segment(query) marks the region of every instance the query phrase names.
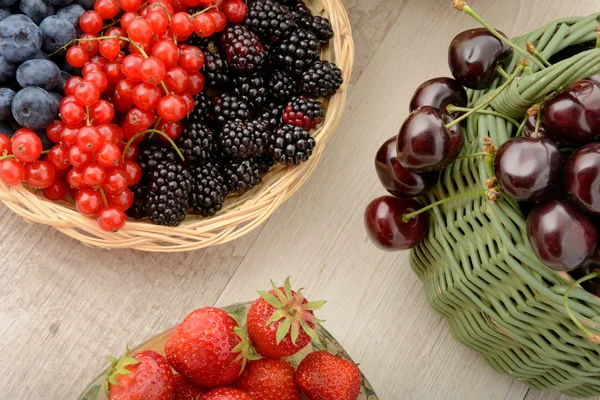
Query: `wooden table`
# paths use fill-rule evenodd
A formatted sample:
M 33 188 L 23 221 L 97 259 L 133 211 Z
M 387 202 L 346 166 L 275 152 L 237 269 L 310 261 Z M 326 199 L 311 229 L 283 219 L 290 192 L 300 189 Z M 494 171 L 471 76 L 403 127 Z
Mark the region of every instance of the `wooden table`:
M 453 10 L 449 0 L 346 0 L 353 25 L 358 54 L 345 119 L 315 175 L 263 227 L 236 242 L 199 252 L 158 255 L 124 250 L 110 251 L 87 248 L 47 227 L 27 224 L 0 206 L 0 347 L 2 351 L 0 394 L 1 400 L 50 399 L 71 399 L 106 366 L 105 355 L 121 353 L 127 344 L 135 345 L 180 321 L 188 312 L 205 305 L 223 305 L 255 298 L 257 289 L 267 289 L 270 278 L 279 283 L 290 274 L 294 283 L 305 287 L 307 296 L 330 301 L 320 314 L 329 329 L 360 364 L 382 400 L 403 399 L 458 399 L 559 400 L 564 396 L 536 393 L 517 381 L 495 374 L 480 356 L 452 340 L 445 322 L 428 308 L 421 285 L 407 264 L 408 253 L 381 253 L 368 242 L 362 223 L 363 209 L 370 200 L 384 193 L 375 175 L 372 159 L 380 143 L 395 133 L 406 116 L 410 96 L 419 83 L 433 77 L 447 75 L 446 54 L 448 45 L 455 33 L 477 25 L 466 16 Z M 473 0 L 469 3 L 496 27 L 511 35 L 523 33 L 559 17 L 587 14 L 598 11 L 598 0 Z

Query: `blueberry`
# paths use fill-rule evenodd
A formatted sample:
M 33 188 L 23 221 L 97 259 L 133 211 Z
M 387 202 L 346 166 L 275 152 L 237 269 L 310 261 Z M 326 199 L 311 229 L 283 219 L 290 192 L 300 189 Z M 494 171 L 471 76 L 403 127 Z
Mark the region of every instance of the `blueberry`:
M 12 108 L 13 116 L 18 124 L 24 127 L 34 130 L 42 130 L 55 119 L 58 113 L 58 99 L 43 89 L 35 87 L 27 87 L 18 92 L 13 99 Z
M 72 4 L 58 10 L 56 15 L 65 19 L 72 23 L 73 27 L 78 26 L 78 22 L 81 15 L 85 12 L 84 8 L 77 4 Z
M 56 52 L 60 48 L 64 46 L 76 38 L 76 32 L 74 27 L 69 20 L 55 15 L 45 18 L 39 26 L 42 34 L 42 47 L 43 51 L 49 54 Z
M 37 59 L 46 60 L 50 60 L 50 58 L 41 50 L 39 50 L 36 54 L 29 58 L 32 59 Z
M 2 133 L 10 137 L 12 137 L 15 131 L 15 130 L 11 124 L 7 122 L 0 121 L 0 133 Z
M 20 0 L 20 8 L 23 13 L 30 17 L 33 22 L 37 24 L 41 23 L 43 19 L 51 15 L 54 15 L 54 9 L 51 3 L 47 0 Z
M 74 1 L 72 0 L 49 0 L 50 2 L 51 3 L 56 6 L 61 7 L 71 4 Z
M 50 92 L 50 93 L 54 98 L 56 102 L 57 107 L 59 107 L 61 101 L 63 97 L 58 93 L 54 92 Z
M 11 107 L 13 99 L 16 94 L 16 92 L 11 89 L 7 88 L 0 88 L 0 121 L 12 121 L 12 109 Z
M 17 81 L 23 88 L 31 86 L 35 86 L 47 90 L 51 90 L 60 84 L 61 80 L 60 70 L 54 62 L 47 60 L 33 59 L 35 60 L 29 60 L 20 65 L 17 70 L 16 77 Z
M 59 85 L 54 89 L 56 92 L 62 96 L 66 95 L 65 94 L 64 91 L 64 87 L 66 82 L 71 76 L 72 75 L 67 72 L 63 71 L 61 71 L 61 81 Z
M 24 15 L 11 15 L 0 22 L 0 55 L 4 57 L 8 62 L 15 63 L 20 63 L 28 59 L 37 53 L 41 49 L 42 39 L 41 31 L 30 18 Z
M 16 3 L 17 3 L 17 0 L 0 0 L 0 7 L 5 8 L 6 8 L 10 7 Z
M 4 57 L 0 56 L 0 83 L 4 83 L 14 81 L 16 74 L 17 66 L 14 64 L 8 62 Z
M 82 74 L 82 69 L 71 66 L 65 59 L 62 64 L 61 69 L 64 71 L 70 74 L 71 75 L 77 75 L 81 76 Z
M 94 6 L 95 0 L 76 0 L 77 3 L 87 10 L 90 10 L 94 8 Z
M 0 21 L 10 16 L 11 14 L 10 10 L 9 10 L 5 8 L 0 8 Z

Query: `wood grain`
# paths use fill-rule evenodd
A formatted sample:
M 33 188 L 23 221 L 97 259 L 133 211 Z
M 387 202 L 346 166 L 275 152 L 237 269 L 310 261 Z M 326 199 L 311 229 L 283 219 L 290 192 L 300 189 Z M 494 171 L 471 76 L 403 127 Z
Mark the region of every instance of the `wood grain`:
M 230 244 L 194 253 L 163 255 L 126 251 L 107 251 L 86 248 L 47 227 L 28 225 L 0 206 L 0 347 L 2 351 L 0 400 L 71 399 L 105 366 L 104 355 L 120 353 L 126 344 L 134 345 L 175 324 L 194 308 L 215 303 L 222 305 L 254 298 L 258 289 L 267 289 L 270 278 L 280 282 L 290 274 L 295 285 L 307 287 L 307 296 L 329 300 L 320 316 L 328 321 L 326 325 L 360 364 L 382 399 L 445 399 L 568 400 L 564 397 L 533 392 L 517 381 L 495 374 L 478 355 L 453 341 L 445 322 L 429 309 L 421 285 L 408 266 L 407 253 L 384 253 L 374 248 L 368 241 L 362 227 L 362 214 L 367 202 L 383 193 L 374 174 L 373 157 L 380 143 L 394 134 L 407 114 L 408 100 L 417 84 L 432 77 L 447 75 L 446 52 L 451 38 L 460 31 L 478 24 L 452 9 L 449 0 L 346 0 L 357 47 L 357 61 L 345 119 L 316 174 L 270 220 L 261 230 Z M 510 35 L 522 33 L 556 18 L 597 12 L 596 0 L 505 0 L 502 4 L 489 0 L 474 0 L 470 4 L 495 26 Z

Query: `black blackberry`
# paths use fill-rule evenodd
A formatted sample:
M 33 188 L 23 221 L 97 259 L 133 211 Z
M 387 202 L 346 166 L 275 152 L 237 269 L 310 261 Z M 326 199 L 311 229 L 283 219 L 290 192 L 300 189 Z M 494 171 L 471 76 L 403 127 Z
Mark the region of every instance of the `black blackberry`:
M 190 194 L 189 202 L 189 206 L 193 209 L 194 213 L 206 217 L 213 216 L 220 210 L 229 190 L 225 182 L 225 178 L 222 170 L 222 166 L 215 162 L 208 162 L 194 167 L 191 172 L 193 181 L 193 187 Z
M 234 159 L 246 159 L 263 154 L 268 150 L 268 142 L 269 136 L 264 125 L 236 120 L 225 123 L 222 130 L 219 134 L 218 138 L 218 142 L 220 149 L 224 156 Z
M 321 103 L 315 99 L 304 97 L 306 96 L 294 96 L 285 107 L 282 117 L 283 122 L 293 125 L 301 127 L 306 130 L 309 131 L 317 127 L 323 120 L 324 111 Z
M 270 102 L 259 110 L 256 120 L 264 124 L 268 129 L 273 128 L 279 126 L 282 120 L 282 116 L 285 106 L 282 104 L 274 102 Z
M 300 127 L 287 124 L 284 124 L 272 132 L 270 136 L 270 149 L 276 161 L 282 164 L 292 164 L 296 165 L 308 160 L 311 155 L 316 143 L 309 132 Z
M 273 167 L 275 162 L 272 154 L 268 153 L 266 154 L 258 157 L 254 157 L 251 161 L 255 163 L 257 166 L 261 175 L 265 174 Z
M 147 180 L 152 172 L 156 169 L 159 164 L 166 162 L 174 162 L 179 158 L 173 148 L 162 145 L 152 145 L 147 147 L 143 147 L 141 150 L 137 161 L 143 172 L 143 180 Z
M 150 177 L 150 182 L 148 188 L 147 206 L 149 219 L 153 224 L 168 226 L 178 226 L 185 218 L 188 205 L 188 200 L 192 186 L 192 180 L 190 172 L 182 165 L 178 163 L 160 163 Z
M 271 71 L 271 75 L 268 80 L 267 84 L 270 95 L 273 99 L 283 102 L 287 101 L 293 94 L 297 92 L 298 83 L 296 81 L 287 71 L 280 70 L 275 69 Z
M 237 76 L 233 78 L 234 93 L 247 99 L 253 107 L 258 107 L 264 104 L 267 100 L 268 90 L 266 81 L 263 75 L 256 73 L 248 76 L 244 75 Z
M 205 59 L 204 64 L 202 68 L 202 72 L 205 78 L 205 83 L 207 87 L 218 88 L 226 88 L 230 83 L 229 67 L 225 57 L 222 56 L 215 42 L 210 42 L 207 47 L 203 48 Z
M 317 98 L 321 97 L 326 98 L 330 97 L 337 92 L 343 82 L 342 71 L 334 63 L 330 63 L 327 61 L 318 61 L 305 71 L 301 79 L 301 91 L 309 97 Z
M 130 188 L 134 196 L 134 201 L 132 205 L 126 212 L 128 216 L 134 219 L 142 219 L 148 217 L 147 203 L 147 197 L 148 185 L 141 182 Z
M 247 14 L 243 22 L 267 42 L 277 42 L 286 37 L 295 30 L 296 26 L 293 14 L 285 7 L 273 0 L 255 0 L 249 6 Z
M 250 72 L 262 68 L 267 60 L 267 53 L 264 47 L 261 43 L 257 35 L 253 32 L 245 25 L 238 24 L 236 25 L 228 25 L 221 34 L 221 44 L 226 54 L 229 67 L 234 70 L 240 72 Z
M 241 192 L 249 190 L 260 183 L 260 171 L 257 165 L 252 161 L 247 160 L 243 161 L 228 161 L 224 166 L 224 174 L 228 188 L 233 192 Z
M 194 109 L 191 113 L 186 116 L 186 121 L 192 123 L 205 122 L 210 120 L 210 114 L 212 111 L 212 103 L 209 97 L 203 92 L 202 92 L 194 97 Z
M 186 41 L 185 43 L 192 46 L 195 46 L 199 48 L 203 49 L 207 47 L 211 40 L 215 40 L 214 39 L 213 37 L 202 37 L 198 36 L 195 32 L 193 32 Z
M 275 62 L 283 66 L 288 70 L 296 74 L 300 74 L 316 61 L 319 59 L 319 54 L 320 42 L 314 33 L 304 29 L 296 29 L 292 34 L 278 44 L 273 50 L 273 54 Z
M 241 97 L 224 93 L 224 94 L 217 96 L 212 99 L 213 105 L 213 112 L 217 122 L 223 123 L 227 121 L 237 119 L 246 120 L 250 117 L 251 111 L 249 103 Z
M 315 34 L 321 43 L 325 44 L 332 38 L 334 33 L 329 20 L 320 16 L 313 16 L 310 10 L 303 1 L 296 1 L 294 5 L 290 5 L 290 10 L 294 16 L 298 27 L 309 30 Z
M 188 163 L 195 164 L 206 161 L 212 156 L 214 149 L 214 135 L 211 129 L 201 123 L 184 123 L 182 133 L 177 139 L 175 143 Z

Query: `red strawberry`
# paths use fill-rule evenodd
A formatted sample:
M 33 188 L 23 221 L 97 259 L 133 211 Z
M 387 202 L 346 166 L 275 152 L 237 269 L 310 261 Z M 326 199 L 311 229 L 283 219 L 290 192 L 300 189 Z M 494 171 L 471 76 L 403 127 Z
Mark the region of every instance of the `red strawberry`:
M 171 400 L 173 395 L 174 387 L 174 379 L 172 371 L 164 357 L 154 351 L 149 350 L 140 352 L 131 357 L 128 350 L 124 357 L 118 360 L 113 357 L 108 357 L 112 364 L 107 374 L 107 393 L 109 393 L 109 400 L 131 400 L 143 398 L 149 400 Z
M 204 395 L 200 400 L 253 400 L 253 398 L 248 394 L 240 390 L 232 388 L 226 388 L 221 388 L 215 389 Z
M 300 400 L 299 391 L 294 380 L 294 368 L 291 363 L 285 360 L 271 359 L 262 359 L 255 361 L 251 361 L 247 366 L 245 370 L 236 383 L 235 387 L 248 393 L 253 399 L 270 400 Z
M 356 365 L 350 362 L 337 357 L 325 351 L 318 351 L 309 354 L 300 364 L 296 372 L 295 379 L 297 384 L 301 390 L 307 395 L 310 400 L 356 400 L 360 394 L 361 384 L 361 377 L 360 372 Z
M 210 388 L 230 385 L 236 380 L 243 368 L 244 355 L 242 339 L 236 331 L 241 329 L 236 320 L 219 308 L 207 307 L 195 311 L 188 315 L 181 324 L 177 327 L 165 346 L 166 358 L 172 367 L 192 383 L 203 388 Z
M 191 384 L 181 375 L 175 375 L 174 384 L 175 387 L 174 392 L 174 400 L 199 400 L 204 392 L 202 390 Z
M 322 301 L 308 302 L 301 293 L 301 289 L 297 292 L 291 290 L 290 282 L 287 278 L 283 287 L 278 288 L 271 282 L 273 289 L 269 292 L 259 291 L 261 298 L 254 302 L 247 314 L 247 329 L 250 340 L 260 355 L 271 358 L 282 358 L 292 356 L 308 345 L 312 340 L 319 342 L 318 336 L 314 330 L 315 323 L 321 322 L 314 317 L 313 311 L 322 307 L 326 303 Z

